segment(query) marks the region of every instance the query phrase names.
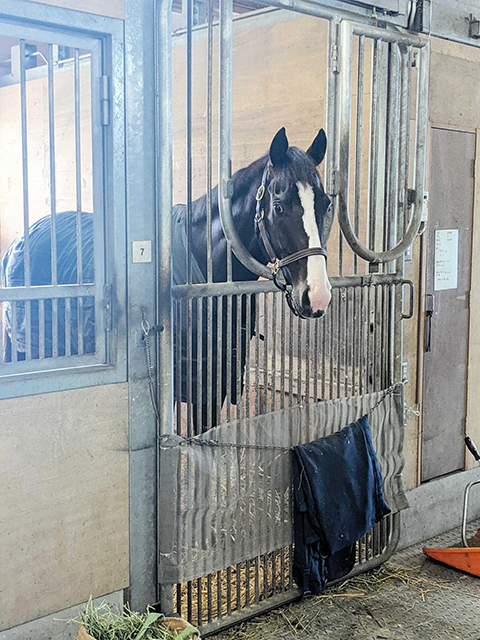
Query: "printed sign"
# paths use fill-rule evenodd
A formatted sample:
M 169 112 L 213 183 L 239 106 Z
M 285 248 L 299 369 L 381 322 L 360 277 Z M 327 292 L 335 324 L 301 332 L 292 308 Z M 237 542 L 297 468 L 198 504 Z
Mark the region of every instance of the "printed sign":
M 435 254 L 434 277 L 434 289 L 437 291 L 457 288 L 458 272 L 458 229 L 448 229 L 444 230 L 435 230 Z

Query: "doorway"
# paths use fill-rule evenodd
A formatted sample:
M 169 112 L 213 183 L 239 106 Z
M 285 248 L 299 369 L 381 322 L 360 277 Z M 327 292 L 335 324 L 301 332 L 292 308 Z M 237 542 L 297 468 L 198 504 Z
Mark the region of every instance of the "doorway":
M 471 250 L 474 194 L 475 134 L 433 127 L 432 134 L 429 220 L 426 235 L 427 250 L 423 385 L 422 482 L 464 469 L 464 442 L 466 414 Z

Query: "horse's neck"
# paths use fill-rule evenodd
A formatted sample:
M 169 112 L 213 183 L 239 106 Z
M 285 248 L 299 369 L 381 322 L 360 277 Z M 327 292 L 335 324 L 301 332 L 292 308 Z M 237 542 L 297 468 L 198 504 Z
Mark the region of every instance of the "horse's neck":
M 249 252 L 259 261 L 266 264 L 267 260 L 263 249 L 259 242 L 255 232 L 254 218 L 256 209 L 256 192 L 261 183 L 264 166 L 264 162 L 259 161 L 240 171 L 233 176 L 234 193 L 232 199 L 232 214 L 236 231 Z M 212 258 L 214 274 L 214 280 L 221 281 L 225 279 L 227 267 L 227 243 L 221 227 L 218 199 L 218 186 L 212 190 Z M 206 197 L 204 196 L 195 203 L 200 215 L 196 217 L 197 247 L 196 257 L 200 264 L 206 265 L 206 239 L 207 235 L 206 226 Z M 247 269 L 233 256 L 232 261 L 232 277 L 234 281 L 255 280 L 259 278 Z

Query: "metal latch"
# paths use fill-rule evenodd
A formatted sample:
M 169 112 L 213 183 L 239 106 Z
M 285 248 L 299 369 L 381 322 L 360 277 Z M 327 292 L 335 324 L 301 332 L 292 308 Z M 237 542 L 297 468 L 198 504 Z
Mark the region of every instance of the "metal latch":
M 106 75 L 102 75 L 100 79 L 100 88 L 101 110 L 101 125 L 110 125 L 110 78 Z
M 109 284 L 104 286 L 104 315 L 105 331 L 112 331 L 112 286 Z

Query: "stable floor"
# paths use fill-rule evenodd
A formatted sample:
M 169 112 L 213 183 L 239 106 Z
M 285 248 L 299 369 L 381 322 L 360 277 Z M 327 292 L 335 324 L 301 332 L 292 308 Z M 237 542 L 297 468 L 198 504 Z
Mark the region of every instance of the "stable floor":
M 437 547 L 460 546 L 460 527 L 400 552 L 379 569 L 352 579 L 318 597 L 312 597 L 275 611 L 229 631 L 215 636 L 216 640 L 263 640 L 285 638 L 324 640 L 372 640 L 377 639 L 418 640 L 480 640 L 480 578 L 469 575 L 430 560 L 422 552 L 422 547 Z M 468 537 L 475 533 L 480 523 L 470 523 Z

